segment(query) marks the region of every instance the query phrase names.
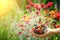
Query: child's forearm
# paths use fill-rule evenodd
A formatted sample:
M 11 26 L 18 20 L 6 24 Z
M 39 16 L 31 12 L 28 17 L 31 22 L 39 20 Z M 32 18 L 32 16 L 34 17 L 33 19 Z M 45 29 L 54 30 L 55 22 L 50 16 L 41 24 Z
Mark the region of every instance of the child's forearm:
M 53 33 L 56 34 L 60 34 L 60 28 L 55 28 L 57 29 L 53 29 Z

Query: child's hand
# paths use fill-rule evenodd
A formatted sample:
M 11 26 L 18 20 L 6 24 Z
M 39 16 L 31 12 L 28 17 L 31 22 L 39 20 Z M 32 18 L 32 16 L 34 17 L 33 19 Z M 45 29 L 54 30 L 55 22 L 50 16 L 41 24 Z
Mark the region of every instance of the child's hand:
M 54 34 L 52 29 L 49 28 L 47 32 L 41 35 L 39 35 L 33 32 L 35 31 L 31 30 L 30 31 L 30 32 L 33 36 L 41 38 L 44 38 L 50 36 Z

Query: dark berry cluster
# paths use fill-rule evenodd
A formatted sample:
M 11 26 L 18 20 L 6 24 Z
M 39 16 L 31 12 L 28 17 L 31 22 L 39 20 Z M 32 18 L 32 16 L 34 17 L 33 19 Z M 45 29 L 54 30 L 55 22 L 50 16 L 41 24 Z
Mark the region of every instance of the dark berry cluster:
M 43 25 L 39 26 L 38 27 L 35 23 L 34 26 L 32 29 L 34 32 L 35 33 L 41 35 L 39 34 L 43 34 L 47 31 L 47 27 Z

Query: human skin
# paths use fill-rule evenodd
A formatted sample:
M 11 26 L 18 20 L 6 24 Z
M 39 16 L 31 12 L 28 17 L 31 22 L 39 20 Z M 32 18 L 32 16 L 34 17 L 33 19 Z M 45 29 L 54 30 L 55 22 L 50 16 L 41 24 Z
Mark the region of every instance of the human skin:
M 60 28 L 52 29 L 49 28 L 47 32 L 41 35 L 36 34 L 32 31 L 34 30 L 30 30 L 30 33 L 34 36 L 40 38 L 45 38 L 56 34 L 60 34 Z

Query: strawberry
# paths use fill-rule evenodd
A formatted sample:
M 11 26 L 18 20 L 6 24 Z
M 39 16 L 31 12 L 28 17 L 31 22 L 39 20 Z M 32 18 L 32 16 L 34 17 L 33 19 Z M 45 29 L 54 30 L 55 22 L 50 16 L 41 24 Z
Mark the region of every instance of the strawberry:
M 37 28 L 32 28 L 33 31 L 37 30 L 35 29 Z
M 39 28 L 41 28 L 41 26 L 36 26 Z
M 42 30 L 37 30 L 38 33 L 42 32 L 40 31 Z
M 42 34 L 42 30 L 38 30 L 36 31 L 40 34 Z

